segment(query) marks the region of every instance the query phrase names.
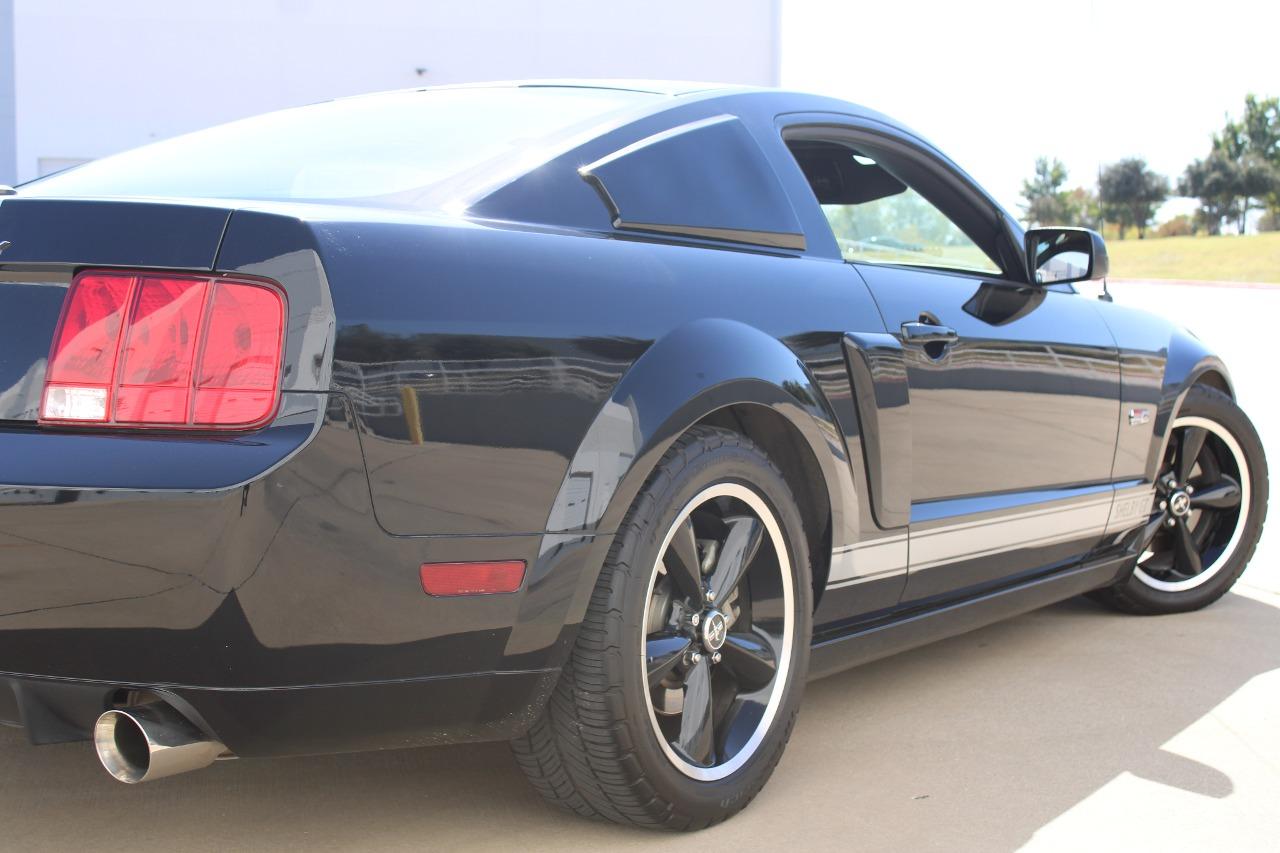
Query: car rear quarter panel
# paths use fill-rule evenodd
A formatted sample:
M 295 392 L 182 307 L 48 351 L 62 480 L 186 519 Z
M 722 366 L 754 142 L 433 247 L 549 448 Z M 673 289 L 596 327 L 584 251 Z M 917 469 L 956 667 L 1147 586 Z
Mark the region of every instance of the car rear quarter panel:
M 639 460 L 650 466 L 666 441 L 715 407 L 750 401 L 779 407 L 806 430 L 824 466 L 847 465 L 828 402 L 803 361 L 836 348 L 847 329 L 882 330 L 877 311 L 860 281 L 841 263 L 780 254 L 604 238 L 597 235 L 470 225 L 426 228 L 398 224 L 356 231 L 335 225 L 316 228 L 338 320 L 332 384 L 353 401 L 362 436 L 378 520 L 385 529 L 399 535 L 461 535 L 578 530 L 610 532 L 620 516 L 613 494 Z M 592 478 L 590 508 L 572 506 L 586 476 Z M 754 380 L 757 387 L 729 389 L 734 380 Z M 605 445 L 618 457 L 602 462 Z

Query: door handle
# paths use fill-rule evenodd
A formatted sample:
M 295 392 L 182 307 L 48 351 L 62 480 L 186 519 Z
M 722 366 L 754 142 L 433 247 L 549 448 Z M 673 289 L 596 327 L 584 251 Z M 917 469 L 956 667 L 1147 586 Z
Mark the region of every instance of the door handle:
M 938 324 L 918 321 L 901 323 L 901 332 L 904 343 L 920 345 L 937 344 L 948 344 L 954 342 L 958 339 L 958 333 L 952 328 Z

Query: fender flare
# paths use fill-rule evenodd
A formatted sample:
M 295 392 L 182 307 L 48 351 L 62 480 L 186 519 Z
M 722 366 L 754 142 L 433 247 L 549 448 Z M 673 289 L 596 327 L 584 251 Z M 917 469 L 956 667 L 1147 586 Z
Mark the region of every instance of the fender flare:
M 1159 464 L 1165 453 L 1170 435 L 1170 428 L 1191 388 L 1211 377 L 1219 381 L 1209 383 L 1216 387 L 1221 384 L 1230 398 L 1235 399 L 1234 386 L 1225 363 L 1202 342 L 1190 333 L 1179 329 L 1173 332 L 1170 339 L 1147 469 L 1147 479 L 1153 483 L 1158 473 Z
M 852 482 L 842 433 L 816 382 L 796 354 L 772 336 L 746 324 L 726 319 L 700 319 L 680 326 L 651 346 L 623 377 L 593 421 L 568 468 L 549 515 L 546 530 L 550 533 L 585 531 L 612 534 L 666 450 L 680 435 L 715 411 L 734 405 L 751 404 L 768 407 L 786 419 L 803 437 L 822 471 L 835 530 L 850 505 Z

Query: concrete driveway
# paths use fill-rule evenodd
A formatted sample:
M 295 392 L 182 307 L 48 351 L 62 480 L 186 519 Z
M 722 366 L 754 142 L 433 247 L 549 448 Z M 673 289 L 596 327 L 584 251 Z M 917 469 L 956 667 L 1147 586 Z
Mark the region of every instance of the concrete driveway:
M 109 781 L 86 743 L 29 749 L 20 731 L 0 729 L 0 847 L 28 850 L 117 847 L 148 850 L 657 849 L 694 844 L 708 849 L 895 850 L 1276 850 L 1280 834 L 1280 525 L 1275 520 L 1252 565 L 1234 592 L 1205 612 L 1166 618 L 1125 618 L 1078 599 L 812 684 L 792 743 L 771 783 L 745 814 L 694 839 L 652 835 L 566 817 L 546 809 L 528 789 L 501 744 L 363 755 L 221 763 L 206 771 L 134 788 Z M 1280 466 L 1280 427 L 1267 328 L 1280 313 L 1280 290 L 1118 283 L 1111 287 L 1118 301 L 1151 307 L 1179 319 L 1221 350 L 1233 370 L 1242 402 L 1258 422 L 1272 460 Z

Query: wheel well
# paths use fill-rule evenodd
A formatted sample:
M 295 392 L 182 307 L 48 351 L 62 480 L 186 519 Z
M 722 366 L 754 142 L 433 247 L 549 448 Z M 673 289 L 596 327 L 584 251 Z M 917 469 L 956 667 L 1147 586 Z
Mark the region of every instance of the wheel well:
M 1196 378 L 1195 384 L 1199 384 L 1208 386 L 1220 391 L 1229 397 L 1234 398 L 1231 389 L 1224 376 L 1219 372 L 1210 368 Z
M 814 453 L 798 429 L 783 416 L 767 406 L 755 404 L 737 404 L 720 409 L 704 417 L 699 423 L 730 429 L 747 437 L 760 447 L 780 469 L 798 505 L 805 530 L 811 565 L 815 608 L 826 585 L 830 567 L 831 547 L 831 507 L 825 479 Z

